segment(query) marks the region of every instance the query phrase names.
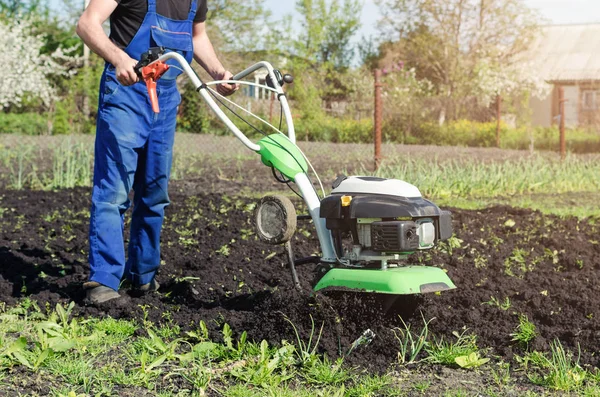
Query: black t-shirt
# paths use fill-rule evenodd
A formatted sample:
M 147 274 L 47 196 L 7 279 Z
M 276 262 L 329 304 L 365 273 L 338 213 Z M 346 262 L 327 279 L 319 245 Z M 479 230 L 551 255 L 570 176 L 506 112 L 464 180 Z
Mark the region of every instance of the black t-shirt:
M 148 0 L 115 0 L 118 4 L 110 18 L 110 38 L 115 44 L 121 48 L 125 48 L 136 34 L 144 19 L 148 9 Z M 191 6 L 191 0 L 156 0 L 157 13 L 168 18 L 176 20 L 187 20 Z M 196 14 L 194 18 L 194 22 L 205 22 L 207 13 L 207 0 L 198 0 Z

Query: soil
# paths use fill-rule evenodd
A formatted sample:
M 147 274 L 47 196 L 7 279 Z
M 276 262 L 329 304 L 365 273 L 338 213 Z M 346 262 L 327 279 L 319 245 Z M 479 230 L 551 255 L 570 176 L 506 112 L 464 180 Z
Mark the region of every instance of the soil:
M 589 220 L 556 217 L 529 210 L 499 207 L 476 211 L 453 209 L 453 225 L 460 247 L 442 247 L 411 257 L 409 262 L 445 268 L 458 289 L 441 293 L 401 297 L 388 312 L 383 310 L 384 296 L 351 292 L 310 293 L 314 264 L 298 267 L 303 292 L 294 289 L 282 246 L 270 246 L 256 239 L 251 225 L 252 205 L 258 199 L 232 195 L 244 185 L 243 181 L 216 180 L 207 174 L 207 179 L 172 183 L 171 201 L 162 237 L 162 265 L 157 278 L 161 285 L 160 292 L 142 296 L 122 291 L 122 302 L 98 307 L 85 306 L 82 285 L 88 275 L 87 241 L 89 189 L 75 189 L 50 192 L 0 190 L 0 300 L 10 305 L 26 297 L 53 305 L 59 302 L 76 301 L 76 314 L 140 319 L 144 316 L 158 324 L 177 324 L 184 330 L 197 328 L 200 319 L 206 323 L 215 339 L 219 339 L 223 324 L 228 323 L 236 333 L 247 331 L 249 338 L 277 344 L 283 340 L 296 341 L 295 327 L 306 342 L 314 324 L 316 332 L 323 326 L 319 349 L 333 357 L 345 354 L 353 342 L 369 328 L 377 335 L 370 344 L 356 349 L 348 357 L 348 362 L 377 372 L 386 370 L 397 358 L 397 342 L 393 329 L 402 325 L 401 318 L 418 330 L 425 320 L 431 320 L 430 332 L 438 338 L 455 339 L 453 331 L 476 334 L 479 347 L 491 349 L 489 354 L 508 359 L 523 352 L 523 347 L 511 340 L 521 315 L 526 315 L 537 327 L 539 334 L 529 348 L 547 350 L 556 337 L 571 351 L 581 348 L 581 364 L 599 366 L 595 352 L 600 351 L 600 245 L 597 226 Z M 293 238 L 296 257 L 302 257 L 317 253 L 318 246 L 311 223 L 300 221 L 299 230 Z M 252 187 L 254 191 L 272 191 L 280 188 L 265 179 L 264 183 Z M 503 303 L 507 297 L 511 306 L 506 310 L 493 303 L 492 297 Z

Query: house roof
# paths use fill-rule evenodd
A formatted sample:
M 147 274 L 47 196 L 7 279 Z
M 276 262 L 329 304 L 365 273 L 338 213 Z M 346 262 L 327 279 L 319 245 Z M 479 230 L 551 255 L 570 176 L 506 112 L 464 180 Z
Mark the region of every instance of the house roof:
M 542 26 L 541 33 L 532 43 L 530 52 L 527 57 L 532 60 L 541 77 L 547 81 L 563 81 L 600 80 L 600 24 L 563 25 Z

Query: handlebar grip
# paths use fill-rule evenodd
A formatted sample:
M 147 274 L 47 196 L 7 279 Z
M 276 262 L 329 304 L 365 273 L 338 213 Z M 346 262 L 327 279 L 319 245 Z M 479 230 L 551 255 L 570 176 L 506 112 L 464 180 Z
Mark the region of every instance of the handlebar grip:
M 142 72 L 142 68 L 145 66 L 143 61 L 139 61 L 134 67 L 134 70 L 136 74 L 140 80 L 143 79 Z
M 290 74 L 285 74 L 283 77 L 283 82 L 287 84 L 292 84 L 294 81 L 294 77 Z
M 144 65 L 141 60 L 133 68 L 133 69 L 137 75 L 140 80 L 143 80 L 144 77 L 142 75 L 142 69 L 144 66 Z
M 289 84 L 293 83 L 294 79 L 292 75 L 288 74 L 282 75 L 282 74 L 279 70 L 275 69 L 273 71 L 276 81 L 279 85 L 279 86 L 283 86 L 285 84 Z M 266 84 L 271 88 L 275 88 L 275 84 L 272 80 L 270 75 L 266 75 Z

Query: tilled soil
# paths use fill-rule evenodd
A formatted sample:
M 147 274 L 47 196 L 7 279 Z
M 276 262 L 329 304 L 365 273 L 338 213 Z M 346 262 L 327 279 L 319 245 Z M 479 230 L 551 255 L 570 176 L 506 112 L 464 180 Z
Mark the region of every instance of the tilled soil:
M 412 257 L 411 263 L 444 267 L 459 289 L 442 293 L 399 298 L 390 310 L 383 312 L 382 305 L 386 297 L 370 294 L 343 292 L 309 294 L 314 265 L 305 265 L 298 269 L 304 292 L 297 292 L 292 284 L 283 247 L 264 244 L 255 237 L 251 222 L 253 199 L 218 193 L 207 193 L 188 183 L 173 185 L 163 236 L 162 264 L 158 277 L 161 292 L 140 296 L 123 291 L 123 302 L 97 308 L 84 305 L 81 286 L 88 276 L 87 241 L 89 188 L 49 192 L 0 190 L 0 300 L 12 305 L 24 296 L 52 305 L 58 302 L 75 301 L 77 314 L 140 319 L 144 316 L 157 323 L 179 324 L 184 330 L 196 328 L 203 319 L 218 341 L 223 324 L 228 323 L 236 333 L 247 331 L 249 338 L 277 343 L 296 340 L 295 327 L 306 342 L 314 322 L 315 334 L 323 327 L 319 348 L 333 357 L 345 354 L 353 342 L 369 328 L 377 335 L 371 344 L 357 349 L 348 358 L 349 363 L 382 372 L 397 360 L 398 344 L 393 329 L 402 325 L 401 317 L 417 330 L 431 318 L 430 331 L 438 338 L 455 339 L 454 331 L 476 334 L 480 348 L 490 348 L 490 354 L 508 359 L 524 350 L 510 339 L 522 315 L 526 315 L 537 327 L 539 334 L 529 348 L 547 350 L 550 342 L 556 338 L 574 352 L 581 346 L 581 363 L 599 366 L 596 352 L 600 350 L 600 268 L 598 227 L 588 220 L 562 219 L 527 210 L 499 207 L 476 211 L 452 209 L 456 239 L 452 248 L 447 245 Z M 297 257 L 309 256 L 319 250 L 311 223 L 301 223 L 293 241 Z M 493 302 L 506 302 L 507 297 L 511 306 L 502 308 Z

